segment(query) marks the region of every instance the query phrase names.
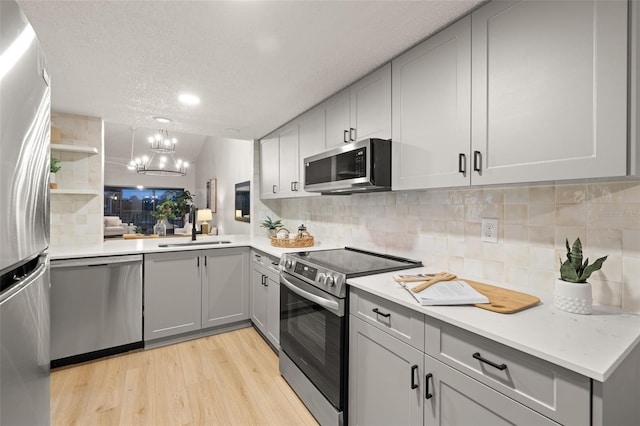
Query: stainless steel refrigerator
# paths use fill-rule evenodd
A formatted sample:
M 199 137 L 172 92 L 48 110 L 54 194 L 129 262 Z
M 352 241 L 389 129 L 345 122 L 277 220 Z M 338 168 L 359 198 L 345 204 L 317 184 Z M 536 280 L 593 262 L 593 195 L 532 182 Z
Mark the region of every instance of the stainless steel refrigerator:
M 14 1 L 0 0 L 0 292 L 0 425 L 46 425 L 50 423 L 49 354 L 49 262 L 46 251 L 49 239 L 49 187 L 50 91 L 44 56 L 31 26 Z

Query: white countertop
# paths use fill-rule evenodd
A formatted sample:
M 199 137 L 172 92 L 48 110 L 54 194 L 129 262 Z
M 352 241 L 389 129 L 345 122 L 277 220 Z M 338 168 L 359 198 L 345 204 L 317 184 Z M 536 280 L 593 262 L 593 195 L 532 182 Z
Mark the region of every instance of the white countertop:
M 122 240 L 108 240 L 101 244 L 81 246 L 53 247 L 48 250 L 51 260 L 109 256 L 120 255 L 180 251 L 212 249 L 221 249 L 235 247 L 251 247 L 273 256 L 279 257 L 288 252 L 311 251 L 338 248 L 338 246 L 320 241 L 310 247 L 285 249 L 271 246 L 270 241 L 267 237 L 251 237 L 247 235 L 229 235 L 205 236 L 197 235 L 196 245 L 173 247 L 159 247 L 160 244 L 178 244 L 191 242 L 191 236 L 179 237 L 157 238 Z M 201 244 L 205 242 L 213 242 L 217 241 L 232 241 L 228 244 Z
M 501 314 L 470 306 L 448 306 L 426 307 L 421 306 L 402 288 L 393 279 L 394 272 L 350 279 L 346 282 L 352 286 L 392 301 L 417 311 L 548 361 L 601 382 L 605 381 L 640 340 L 640 316 L 622 313 L 612 308 L 594 306 L 593 315 L 578 315 L 564 312 L 554 308 L 552 295 L 527 288 L 521 288 L 481 280 L 487 283 L 533 295 L 541 299 L 542 304 L 513 314 Z M 424 267 L 405 271 L 402 273 L 436 272 Z

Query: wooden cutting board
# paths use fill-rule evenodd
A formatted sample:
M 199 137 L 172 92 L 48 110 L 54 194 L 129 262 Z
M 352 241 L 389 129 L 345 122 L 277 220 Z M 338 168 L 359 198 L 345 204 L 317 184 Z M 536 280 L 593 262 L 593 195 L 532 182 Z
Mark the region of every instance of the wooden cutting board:
M 505 314 L 514 313 L 536 305 L 540 302 L 540 298 L 527 294 L 466 279 L 459 278 L 490 299 L 491 304 L 475 304 L 474 306 L 491 311 Z

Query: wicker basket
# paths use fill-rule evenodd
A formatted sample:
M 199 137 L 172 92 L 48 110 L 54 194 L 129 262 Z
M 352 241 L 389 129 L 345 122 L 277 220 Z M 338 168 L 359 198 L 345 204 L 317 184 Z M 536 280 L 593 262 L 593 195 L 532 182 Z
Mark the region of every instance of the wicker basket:
M 289 238 L 290 233 L 288 229 L 283 227 L 284 228 L 278 228 L 276 232 L 276 236 L 270 237 L 271 241 L 271 245 L 275 247 L 288 248 L 299 248 L 313 246 L 314 244 L 314 237 L 306 231 L 302 231 L 294 238 Z M 286 231 L 286 238 L 278 238 L 278 234 L 282 231 Z

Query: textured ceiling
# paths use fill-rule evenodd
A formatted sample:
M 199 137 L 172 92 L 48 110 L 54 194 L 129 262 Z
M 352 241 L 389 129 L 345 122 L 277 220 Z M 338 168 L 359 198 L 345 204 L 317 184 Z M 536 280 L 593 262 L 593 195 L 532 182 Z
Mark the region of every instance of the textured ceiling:
M 154 129 L 160 126 L 151 117 L 166 116 L 174 122 L 163 127 L 175 132 L 243 139 L 259 138 L 346 86 L 479 5 L 481 1 L 141 1 L 38 1 L 20 0 L 19 4 L 31 22 L 44 48 L 52 80 L 52 107 L 54 111 L 97 116 L 126 132 L 130 127 Z M 182 92 L 196 93 L 203 100 L 199 106 L 183 106 L 176 98 Z M 114 139 L 107 125 L 105 144 L 125 143 L 119 150 L 127 153 L 130 149 L 130 137 Z

